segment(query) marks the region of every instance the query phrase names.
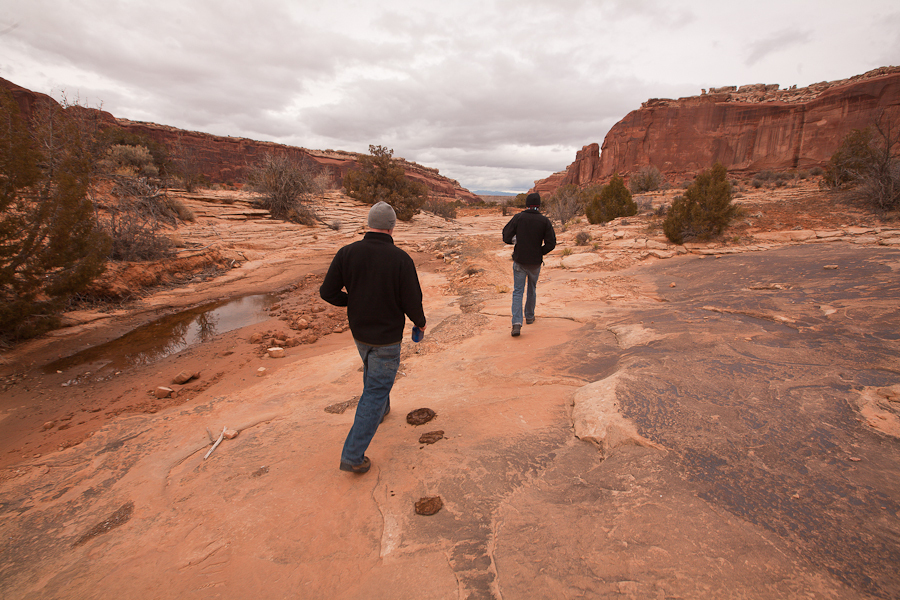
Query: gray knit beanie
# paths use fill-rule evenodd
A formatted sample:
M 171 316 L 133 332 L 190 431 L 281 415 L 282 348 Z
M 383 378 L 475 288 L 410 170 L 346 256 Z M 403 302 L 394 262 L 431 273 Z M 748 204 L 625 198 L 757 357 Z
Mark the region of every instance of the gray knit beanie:
M 390 205 L 383 201 L 378 201 L 370 210 L 368 214 L 368 225 L 370 229 L 389 230 L 394 229 L 396 222 L 396 214 L 394 210 Z

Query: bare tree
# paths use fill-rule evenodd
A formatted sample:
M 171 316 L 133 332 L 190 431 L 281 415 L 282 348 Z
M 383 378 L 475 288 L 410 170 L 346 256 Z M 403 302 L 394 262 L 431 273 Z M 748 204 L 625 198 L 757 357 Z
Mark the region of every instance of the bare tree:
M 248 180 L 251 190 L 257 194 L 260 202 L 274 217 L 312 226 L 317 218 L 314 212 L 307 204 L 310 199 L 319 194 L 325 189 L 325 175 L 317 163 L 311 159 L 296 159 L 286 154 L 267 153 L 254 165 L 249 169 Z

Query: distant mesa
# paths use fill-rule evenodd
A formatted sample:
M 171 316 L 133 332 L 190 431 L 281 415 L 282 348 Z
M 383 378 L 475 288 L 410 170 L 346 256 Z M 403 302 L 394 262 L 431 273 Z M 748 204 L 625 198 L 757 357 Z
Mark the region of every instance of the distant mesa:
M 845 80 L 818 83 L 804 88 L 780 89 L 779 85 L 760 84 L 703 89 L 701 95 L 677 99 L 650 99 L 611 128 L 601 146 L 595 143 L 584 146 L 567 169 L 535 182 L 534 190 L 546 195 L 567 184 L 584 185 L 606 181 L 614 172 L 624 176 L 651 164 L 670 176 L 690 177 L 719 161 L 732 172 L 752 174 L 765 170 L 783 171 L 824 166 L 849 131 L 871 125 L 883 110 L 900 118 L 900 66 L 879 68 Z
M 267 152 L 284 153 L 300 158 L 310 158 L 320 164 L 334 188 L 341 188 L 345 174 L 357 165 L 359 154 L 336 150 L 315 150 L 243 138 L 218 136 L 200 132 L 183 130 L 160 124 L 117 118 L 105 111 L 97 111 L 102 122 L 111 125 L 116 125 L 132 133 L 144 135 L 170 149 L 178 144 L 196 160 L 200 172 L 212 183 L 240 183 L 244 181 L 248 166 Z M 479 202 L 479 196 L 461 187 L 458 182 L 440 175 L 438 169 L 426 167 L 402 158 L 394 158 L 403 165 L 407 176 L 423 183 L 428 187 L 430 198 L 447 201 L 459 201 L 469 204 Z M 49 95 L 30 91 L 0 77 L 0 87 L 10 90 L 18 104 L 23 115 L 29 120 L 42 103 L 55 102 Z

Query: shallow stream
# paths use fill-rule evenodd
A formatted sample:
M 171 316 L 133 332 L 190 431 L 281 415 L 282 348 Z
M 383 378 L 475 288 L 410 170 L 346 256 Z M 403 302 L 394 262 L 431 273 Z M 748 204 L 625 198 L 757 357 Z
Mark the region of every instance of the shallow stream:
M 267 309 L 278 300 L 276 295 L 259 294 L 208 304 L 167 316 L 146 324 L 118 338 L 53 362 L 43 368 L 47 372 L 64 371 L 83 364 L 91 364 L 98 368 L 110 368 L 121 370 L 129 367 L 150 364 L 223 333 L 264 321 L 269 318 Z

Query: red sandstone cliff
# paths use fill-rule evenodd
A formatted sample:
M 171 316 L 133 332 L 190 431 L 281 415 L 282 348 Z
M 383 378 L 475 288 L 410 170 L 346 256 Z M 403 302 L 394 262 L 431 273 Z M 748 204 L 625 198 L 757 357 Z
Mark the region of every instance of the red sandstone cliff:
M 266 152 L 285 153 L 300 158 L 308 157 L 320 164 L 335 188 L 341 187 L 344 175 L 356 166 L 359 155 L 355 153 L 329 150 L 314 150 L 241 138 L 218 136 L 200 132 L 182 130 L 159 124 L 118 119 L 108 112 L 97 111 L 100 121 L 106 125 L 115 125 L 136 134 L 144 135 L 166 147 L 171 155 L 179 152 L 190 156 L 199 171 L 214 183 L 239 183 L 244 180 L 248 167 Z M 394 158 L 403 165 L 406 175 L 427 185 L 430 197 L 448 201 L 458 200 L 467 203 L 478 202 L 479 197 L 462 187 L 456 181 L 440 175 L 438 170 L 407 161 L 401 158 Z M 0 87 L 10 90 L 18 104 L 23 115 L 30 119 L 43 102 L 55 102 L 50 96 L 30 91 L 0 77 Z
M 677 99 L 651 99 L 614 125 L 605 138 L 602 147 L 595 143 L 585 146 L 565 171 L 535 182 L 535 190 L 548 194 L 565 184 L 585 185 L 606 180 L 614 173 L 626 175 L 650 163 L 671 176 L 691 175 L 721 161 L 731 172 L 751 174 L 767 169 L 784 170 L 824 166 L 848 131 L 871 125 L 884 110 L 900 118 L 900 67 L 884 67 L 846 80 L 819 83 L 806 88 L 779 90 L 777 85 L 756 85 L 713 89 L 698 96 Z

